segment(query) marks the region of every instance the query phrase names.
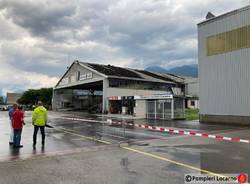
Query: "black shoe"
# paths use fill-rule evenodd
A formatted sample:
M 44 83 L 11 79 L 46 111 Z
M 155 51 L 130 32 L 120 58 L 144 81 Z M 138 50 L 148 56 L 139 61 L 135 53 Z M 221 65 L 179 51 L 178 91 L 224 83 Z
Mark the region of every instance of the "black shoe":
M 12 147 L 17 148 L 22 148 L 24 146 L 22 145 L 15 145 Z
M 9 145 L 13 145 L 13 142 L 9 142 Z

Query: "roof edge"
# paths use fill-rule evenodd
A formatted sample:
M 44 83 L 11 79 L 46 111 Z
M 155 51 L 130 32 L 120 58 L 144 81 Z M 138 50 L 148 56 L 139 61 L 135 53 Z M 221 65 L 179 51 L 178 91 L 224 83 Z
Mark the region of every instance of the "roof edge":
M 105 78 L 109 77 L 108 76 L 104 74 L 99 72 L 92 68 L 87 65 L 89 64 L 84 62 L 78 61 L 74 61 L 80 64 L 78 65 L 80 65 L 93 72 Z
M 197 24 L 199 26 L 203 25 L 210 22 L 213 22 L 221 18 L 222 18 L 236 14 L 240 12 L 245 11 L 249 9 L 250 9 L 250 5 L 234 10 L 228 12 L 217 16 L 213 18 L 211 18 L 207 20 L 205 20 Z
M 68 67 L 67 68 L 67 69 L 64 73 L 63 75 L 56 84 L 53 88 L 55 88 L 59 85 L 62 80 L 66 75 L 68 72 L 72 67 L 75 63 L 76 62 L 72 62 L 70 66 Z

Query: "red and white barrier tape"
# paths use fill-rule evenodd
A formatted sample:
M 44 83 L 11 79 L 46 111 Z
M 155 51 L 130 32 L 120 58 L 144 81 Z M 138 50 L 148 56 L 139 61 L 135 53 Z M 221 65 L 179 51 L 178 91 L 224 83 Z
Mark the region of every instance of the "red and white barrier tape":
M 172 133 L 184 135 L 188 135 L 202 137 L 210 138 L 220 140 L 224 140 L 236 142 L 249 143 L 250 143 L 250 141 L 248 140 L 238 138 L 234 138 L 228 137 L 217 135 L 213 135 L 206 133 L 199 133 L 191 131 L 187 131 L 175 129 L 171 129 L 162 127 L 153 126 L 145 125 L 135 124 L 135 127 L 148 129 L 152 130 L 156 130 L 159 131 Z
M 111 125 L 122 125 L 133 126 L 138 128 L 142 128 L 152 130 L 163 132 L 167 132 L 176 134 L 203 137 L 220 140 L 224 140 L 228 141 L 246 143 L 250 143 L 250 140 L 243 139 L 235 137 L 234 138 L 217 135 L 214 135 L 206 133 L 200 133 L 192 131 L 187 131 L 183 130 L 173 129 L 162 127 L 146 125 L 142 124 L 138 124 L 123 122 L 115 122 L 110 119 L 109 119 L 106 121 L 99 121 L 87 119 L 75 118 L 62 118 L 65 119 L 79 121 L 95 122 L 104 123 Z

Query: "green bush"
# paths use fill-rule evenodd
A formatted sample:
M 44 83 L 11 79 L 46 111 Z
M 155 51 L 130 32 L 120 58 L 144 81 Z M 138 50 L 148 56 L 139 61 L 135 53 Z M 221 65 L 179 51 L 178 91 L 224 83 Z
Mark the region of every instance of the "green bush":
M 198 120 L 199 118 L 199 109 L 186 109 L 185 114 L 186 120 Z

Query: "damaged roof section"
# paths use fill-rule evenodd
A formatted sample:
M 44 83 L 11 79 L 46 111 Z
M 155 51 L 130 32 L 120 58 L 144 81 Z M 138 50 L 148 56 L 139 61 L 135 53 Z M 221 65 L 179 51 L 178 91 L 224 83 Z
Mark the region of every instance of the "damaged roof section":
M 184 81 L 184 79 L 180 77 L 170 74 L 164 73 L 151 72 L 144 70 L 135 70 L 137 71 L 144 74 L 145 75 L 147 75 L 151 77 L 159 79 L 165 81 L 169 81 L 177 83 L 183 83 Z
M 85 64 L 89 67 L 105 75 L 110 76 L 126 77 L 139 78 L 139 79 L 142 78 L 141 76 L 134 72 L 128 69 L 114 66 L 110 65 L 103 65 L 91 63 L 82 63 Z
M 153 82 L 170 83 L 179 83 L 184 84 L 184 78 L 174 75 L 170 74 L 162 73 L 151 72 L 143 70 L 140 70 L 128 68 L 119 67 L 111 65 L 105 65 L 93 63 L 89 63 L 79 62 L 79 63 L 88 67 L 100 73 L 105 75 L 110 78 L 121 78 L 133 80 L 149 81 Z

